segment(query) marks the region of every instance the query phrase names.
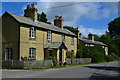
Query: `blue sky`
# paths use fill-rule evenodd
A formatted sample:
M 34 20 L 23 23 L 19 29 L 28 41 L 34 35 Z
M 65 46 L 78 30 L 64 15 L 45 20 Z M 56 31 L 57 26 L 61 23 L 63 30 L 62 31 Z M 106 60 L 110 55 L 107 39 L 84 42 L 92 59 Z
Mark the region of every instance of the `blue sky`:
M 116 3 L 110 2 L 93 2 L 95 3 L 88 2 L 77 4 L 79 3 L 67 2 L 39 2 L 37 3 L 37 7 L 39 11 L 40 14 L 43 10 L 47 15 L 48 20 L 53 23 L 54 16 L 58 15 L 62 15 L 64 20 L 64 25 L 76 27 L 78 27 L 80 31 L 83 35 L 85 37 L 87 37 L 88 32 L 89 33 L 93 33 L 98 35 L 105 34 L 103 33 L 107 30 L 108 24 L 109 22 L 118 16 L 118 6 L 116 1 Z M 30 2 L 3 2 L 2 5 L 2 14 L 6 11 L 8 11 L 12 13 L 16 13 L 15 14 L 23 16 L 25 7 L 27 6 L 25 5 L 32 3 Z M 59 8 L 49 9 L 48 8 L 59 6 L 67 5 L 70 4 L 75 4 L 77 5 L 68 6 Z

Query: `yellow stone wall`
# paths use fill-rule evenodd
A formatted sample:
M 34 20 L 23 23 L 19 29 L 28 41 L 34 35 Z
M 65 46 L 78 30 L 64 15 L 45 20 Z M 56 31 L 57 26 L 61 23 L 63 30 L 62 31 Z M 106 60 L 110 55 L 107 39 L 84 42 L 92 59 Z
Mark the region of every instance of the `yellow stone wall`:
M 27 26 L 23 25 L 20 27 L 20 57 L 29 57 L 29 48 L 36 48 L 36 60 L 43 60 L 44 58 L 44 44 L 43 46 L 44 41 L 42 40 L 44 40 L 43 35 L 43 31 L 38 29 L 36 31 L 36 40 L 30 40 L 29 35 L 29 30 L 30 30 Z
M 30 31 L 29 26 L 21 25 L 20 30 L 20 58 L 23 57 L 29 57 L 29 48 L 36 48 L 36 59 L 39 60 L 43 60 L 44 58 L 44 46 L 47 42 L 48 44 L 47 35 L 47 31 L 42 30 L 38 29 L 36 29 L 36 40 L 30 40 L 29 37 L 29 29 Z M 74 38 L 74 45 L 71 45 L 71 37 L 69 36 L 65 36 L 65 43 L 68 48 L 68 50 L 71 50 L 69 51 L 74 50 L 76 53 L 77 47 L 77 38 Z M 52 42 L 62 42 L 62 38 L 61 37 L 62 34 L 60 34 L 52 32 Z M 54 52 L 57 53 L 56 49 Z M 54 55 L 57 56 L 57 55 L 58 54 Z M 46 52 L 48 52 L 47 50 Z
M 71 37 L 69 36 L 65 36 L 65 43 L 68 49 L 68 51 L 74 50 L 75 54 L 77 53 L 77 39 L 78 38 L 74 37 L 74 45 L 71 44 Z

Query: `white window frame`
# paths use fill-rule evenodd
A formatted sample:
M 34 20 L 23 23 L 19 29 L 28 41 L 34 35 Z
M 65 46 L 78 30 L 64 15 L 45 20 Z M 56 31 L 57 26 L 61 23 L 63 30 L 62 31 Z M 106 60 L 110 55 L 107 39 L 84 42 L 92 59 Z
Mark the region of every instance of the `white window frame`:
M 66 35 L 62 34 L 62 42 L 65 42 L 65 36 Z
M 52 41 L 52 32 L 50 31 L 47 32 L 47 37 L 48 41 Z
M 35 39 L 36 37 L 36 31 L 34 27 L 30 27 L 30 39 Z
M 71 44 L 74 45 L 74 37 L 71 37 Z
M 12 56 L 13 58 L 12 53 L 13 52 L 12 48 L 6 48 L 6 60 L 12 60 Z
M 35 59 L 36 57 L 36 48 L 30 48 L 29 51 L 29 58 Z

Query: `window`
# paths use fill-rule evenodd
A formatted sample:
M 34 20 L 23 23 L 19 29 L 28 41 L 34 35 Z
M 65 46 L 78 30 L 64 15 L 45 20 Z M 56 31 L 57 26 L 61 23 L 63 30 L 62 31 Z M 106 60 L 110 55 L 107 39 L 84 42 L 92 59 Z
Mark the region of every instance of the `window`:
M 74 37 L 71 37 L 71 44 L 74 45 Z
M 49 57 L 52 56 L 52 50 L 49 50 L 49 55 L 48 53 Z
M 34 27 L 30 27 L 30 39 L 31 39 L 35 40 L 36 36 L 36 31 Z
M 62 34 L 62 42 L 65 42 L 65 36 L 66 35 Z
M 36 49 L 34 48 L 30 48 L 29 51 L 29 58 L 31 58 L 35 59 L 36 57 Z
M 51 41 L 52 40 L 52 36 L 51 31 L 48 31 L 47 36 L 48 41 Z
M 12 60 L 12 48 L 6 48 L 6 60 Z
M 71 52 L 74 52 L 74 50 L 71 50 Z

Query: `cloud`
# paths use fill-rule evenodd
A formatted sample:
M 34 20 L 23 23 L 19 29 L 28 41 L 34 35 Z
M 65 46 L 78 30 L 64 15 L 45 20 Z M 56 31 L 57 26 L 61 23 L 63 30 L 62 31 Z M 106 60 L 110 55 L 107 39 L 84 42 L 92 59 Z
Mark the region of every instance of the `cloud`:
M 114 3 L 109 4 L 109 3 L 102 4 L 100 3 L 92 2 L 94 3 L 90 2 L 82 2 L 78 3 L 77 1 L 77 3 L 73 2 L 58 2 L 60 3 L 56 2 L 38 2 L 37 6 L 39 10 L 39 12 L 40 14 L 43 10 L 47 15 L 47 17 L 50 22 L 53 22 L 54 16 L 58 15 L 62 15 L 64 20 L 64 25 L 72 26 L 76 26 L 76 22 L 83 17 L 87 19 L 96 20 L 109 18 L 112 14 L 114 11 L 112 10 L 116 10 L 115 7 L 112 6 L 115 6 Z M 77 5 L 73 5 L 64 7 L 49 9 L 48 8 L 60 6 L 66 5 L 70 5 L 68 4 L 75 4 Z
M 90 33 L 95 34 L 99 36 L 103 34 L 105 34 L 106 29 L 102 30 L 97 29 L 93 28 L 87 28 L 82 25 L 79 27 L 80 34 L 81 33 L 82 33 L 82 37 L 88 37 L 89 32 Z

